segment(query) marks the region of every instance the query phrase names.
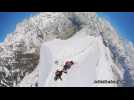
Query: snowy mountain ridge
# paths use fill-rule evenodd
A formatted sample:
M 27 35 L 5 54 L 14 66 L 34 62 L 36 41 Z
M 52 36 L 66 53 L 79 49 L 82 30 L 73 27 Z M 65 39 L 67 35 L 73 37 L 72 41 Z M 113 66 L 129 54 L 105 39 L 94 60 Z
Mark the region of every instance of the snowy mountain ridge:
M 7 84 L 9 86 L 35 86 L 36 82 L 37 84 L 43 83 L 38 86 L 95 86 L 95 84 L 92 84 L 93 80 L 120 80 L 131 81 L 127 79 L 123 78 L 126 76 L 130 77 L 125 65 L 129 65 L 126 59 L 130 58 L 130 54 L 126 54 L 123 42 L 120 39 L 116 31 L 109 22 L 104 19 L 97 16 L 95 12 L 42 12 L 22 22 L 17 24 L 16 29 L 13 33 L 9 34 L 2 45 L 2 49 L 0 49 L 0 53 L 1 57 L 0 65 L 3 69 L 0 74 L 1 86 L 6 86 L 3 84 Z M 62 66 L 67 58 L 66 54 L 70 53 L 70 55 L 77 53 L 77 49 L 80 53 L 85 48 L 86 48 L 87 54 L 86 52 L 81 55 L 77 62 L 79 67 L 78 72 L 76 69 L 72 69 L 77 73 L 70 72 L 70 75 L 63 75 L 65 81 L 55 83 L 53 80 L 54 72 L 58 67 L 55 65 L 48 64 L 53 63 L 53 59 L 58 59 L 57 57 L 61 57 L 59 59 L 63 59 Z M 100 85 L 102 84 L 96 86 L 118 86 L 118 84 L 106 84 Z M 97 58 L 101 61 L 97 62 L 95 59 L 92 64 L 92 58 Z M 51 62 L 47 59 L 45 59 L 51 55 L 53 56 L 50 58 Z M 86 76 L 80 77 L 83 72 Z M 84 68 L 82 68 L 82 64 L 86 63 Z M 103 74 L 106 74 L 105 77 L 103 77 Z M 95 65 L 99 63 L 98 67 Z M 48 66 L 45 69 L 44 66 Z M 78 84 L 82 82 L 84 84 Z M 76 58 L 71 56 L 70 56 L 72 58 Z M 129 59 L 129 63 L 131 62 L 133 64 Z M 48 68 L 49 65 L 51 69 Z M 91 74 L 86 74 L 90 72 Z M 79 77 L 74 77 L 78 75 Z M 94 54 L 98 54 L 98 56 Z M 91 49 L 90 47 L 91 44 Z
M 34 79 L 35 81 L 35 78 L 34 78 L 36 75 L 36 81 L 36 82 L 39 81 L 39 86 L 74 86 L 117 86 L 117 84 L 94 84 L 94 81 L 97 80 L 113 80 L 122 79 L 122 73 L 118 68 L 113 62 L 111 58 L 109 49 L 104 47 L 100 36 L 95 38 L 95 37 L 85 35 L 80 32 L 79 33 L 81 34 L 77 34 L 71 38 L 67 40 L 54 40 L 47 43 L 44 43 L 41 49 L 41 53 L 40 62 L 37 68 L 40 68 L 30 76 L 23 80 L 20 86 L 29 86 L 33 84 L 26 84 L 28 83 L 33 83 Z M 59 62 L 60 64 L 58 65 L 63 65 L 64 63 L 67 59 L 70 59 L 76 62 L 76 64 L 68 74 L 70 75 L 64 75 L 63 81 L 60 81 L 56 82 L 53 80 L 54 76 L 54 73 L 57 68 L 55 64 L 53 64 L 55 60 Z M 29 79 L 33 79 L 31 82 L 29 82 Z M 62 66 L 57 66 L 61 69 Z M 44 59 L 48 60 L 44 62 Z M 112 70 L 114 70 L 114 74 L 112 71 Z M 102 75 L 105 73 L 107 75 Z M 100 50 L 98 53 L 98 49 Z M 106 60 L 106 56 L 107 54 L 107 58 Z M 86 43 L 89 42 L 89 44 Z M 103 51 L 106 50 L 106 52 Z M 66 53 L 66 54 L 64 53 L 65 51 Z M 61 49 L 64 48 L 63 50 Z M 38 75 L 39 72 L 39 77 Z

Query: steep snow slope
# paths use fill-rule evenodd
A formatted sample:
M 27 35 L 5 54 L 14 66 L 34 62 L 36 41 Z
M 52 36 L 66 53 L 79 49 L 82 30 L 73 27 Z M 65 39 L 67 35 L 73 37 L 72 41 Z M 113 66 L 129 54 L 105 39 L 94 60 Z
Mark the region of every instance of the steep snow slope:
M 129 72 L 133 72 L 134 65 L 133 54 L 134 50 L 132 44 L 132 48 L 126 47 L 130 49 L 125 52 L 124 45 L 115 29 L 113 27 L 107 20 L 98 17 L 95 12 L 42 12 L 37 15 L 25 20 L 21 22 L 16 25 L 16 29 L 13 33 L 9 34 L 5 40 L 1 45 L 0 52 L 0 69 L 3 71 L 0 71 L 0 81 L 3 82 L 9 83 L 8 86 L 14 86 L 13 83 L 18 86 L 38 86 L 34 83 L 40 82 L 39 86 L 88 86 L 117 86 L 117 84 L 93 84 L 94 80 L 105 79 L 112 80 L 125 79 L 126 81 L 134 75 L 129 76 Z M 56 69 L 61 68 L 67 59 L 72 59 L 76 61 L 76 64 L 70 69 L 68 74 L 63 76 L 63 81 L 54 82 L 53 80 Z M 58 65 L 54 64 L 57 60 L 59 63 Z M 40 62 L 38 65 L 39 57 L 40 55 Z M 41 45 L 43 47 L 40 49 Z M 99 33 L 103 33 L 100 35 Z
M 70 87 L 75 86 L 81 87 L 86 86 L 116 86 L 118 85 L 114 83 L 110 84 L 106 83 L 107 84 L 95 84 L 94 81 L 97 80 L 106 80 L 110 81 L 111 80 L 121 80 L 123 74 L 113 62 L 109 49 L 103 45 L 105 44 L 102 43 L 102 39 L 100 36 L 96 37 L 90 36 L 85 33 L 81 33 L 83 32 L 81 31 L 77 33 L 74 36 L 69 39 L 65 40 L 56 39 L 52 41 L 44 43 L 41 48 L 40 58 L 40 62 L 38 66 L 38 69 L 39 73 L 37 71 L 32 74 L 39 74 L 38 78 L 38 80 L 36 79 L 36 83 L 38 81 L 39 85 L 40 87 L 55 86 L 61 87 L 64 86 Z M 55 71 L 62 68 L 66 60 L 73 60 L 75 63 L 72 67 L 68 72 L 67 74 L 63 74 L 62 78 L 64 79 L 62 81 L 54 81 Z M 27 77 L 27 79 L 23 80 L 20 86 L 28 86 L 27 81 L 30 77 Z M 58 61 L 58 65 L 54 63 L 56 62 L 54 61 Z
M 56 40 L 51 43 L 45 44 L 44 43 L 43 48 L 49 48 L 49 49 L 52 54 L 53 59 L 51 60 L 53 65 L 48 65 L 42 64 L 38 66 L 41 68 L 38 73 L 40 73 L 47 68 L 46 67 L 50 66 L 50 71 L 48 70 L 46 71 L 52 73 L 47 75 L 49 76 L 45 79 L 44 77 L 44 81 L 45 82 L 42 86 L 95 86 L 94 81 L 97 80 L 117 80 L 116 76 L 115 75 L 112 71 L 112 67 L 110 66 L 118 67 L 113 65 L 112 60 L 108 51 L 104 46 L 100 37 L 96 38 L 90 37 L 91 36 L 86 36 L 84 37 L 74 38 L 68 39 L 70 40 L 64 41 Z M 77 63 L 73 66 L 72 67 L 67 75 L 63 75 L 63 81 L 54 82 L 54 74 L 57 68 L 57 65 L 54 65 L 54 61 L 57 60 L 62 64 L 66 61 L 68 60 L 72 60 Z M 98 84 L 97 86 L 115 86 L 118 84 L 101 84 L 103 85 Z M 42 83 L 43 81 L 40 81 L 40 80 L 44 74 L 39 74 L 39 84 L 40 82 Z M 42 58 L 41 61 L 42 63 Z

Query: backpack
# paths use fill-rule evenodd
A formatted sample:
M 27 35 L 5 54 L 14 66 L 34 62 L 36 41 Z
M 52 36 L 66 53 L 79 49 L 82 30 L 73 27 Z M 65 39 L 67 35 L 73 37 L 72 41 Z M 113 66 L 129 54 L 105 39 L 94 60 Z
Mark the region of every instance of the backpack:
M 62 75 L 62 71 L 56 71 L 55 75 L 56 73 L 56 76 L 58 76 Z

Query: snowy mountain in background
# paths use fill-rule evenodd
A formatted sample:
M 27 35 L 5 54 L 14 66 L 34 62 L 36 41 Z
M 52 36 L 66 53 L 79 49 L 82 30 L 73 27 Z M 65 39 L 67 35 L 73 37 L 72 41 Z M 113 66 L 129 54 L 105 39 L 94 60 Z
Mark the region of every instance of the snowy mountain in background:
M 108 21 L 103 18 L 98 17 L 95 12 L 42 12 L 37 15 L 31 17 L 31 18 L 27 19 L 22 22 L 17 24 L 16 29 L 13 33 L 9 34 L 3 43 L 0 44 L 0 86 L 8 86 L 31 87 L 40 86 L 38 87 L 56 86 L 60 87 L 61 86 L 65 87 L 78 86 L 78 87 L 91 86 L 134 86 L 133 82 L 134 76 L 133 72 L 134 64 L 134 47 L 131 42 L 122 40 L 118 35 L 116 31 Z M 55 71 L 62 68 L 64 64 L 67 60 L 73 60 L 74 64 L 68 72 L 67 74 L 63 74 L 62 77 L 63 80 L 54 81 Z M 105 83 L 95 83 L 95 81 L 102 81 Z M 112 81 L 112 83 L 106 83 L 106 81 Z

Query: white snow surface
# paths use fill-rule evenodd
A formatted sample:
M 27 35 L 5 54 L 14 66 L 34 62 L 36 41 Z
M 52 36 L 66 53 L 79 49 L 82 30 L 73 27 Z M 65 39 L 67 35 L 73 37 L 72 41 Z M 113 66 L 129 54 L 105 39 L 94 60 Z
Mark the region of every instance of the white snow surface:
M 80 31 L 70 38 L 66 40 L 55 39 L 47 42 L 44 42 L 41 47 L 40 54 L 40 61 L 38 65 L 36 70 L 29 75 L 28 74 L 18 86 L 23 87 L 34 86 L 37 81 L 39 87 L 95 87 L 93 86 L 101 87 L 99 86 L 107 87 L 112 86 L 110 87 L 118 86 L 118 84 L 114 83 L 94 83 L 95 80 L 108 80 L 106 81 L 114 80 L 112 81 L 122 80 L 123 76 L 123 72 L 115 65 L 112 59 L 111 54 L 109 48 L 105 47 L 102 41 L 102 37 L 100 36 L 95 37 L 93 36 L 87 35 L 84 31 Z M 54 81 L 55 71 L 58 69 L 62 69 L 64 64 L 67 60 L 73 60 L 75 64 L 69 69 L 67 74 L 63 74 L 62 77 L 63 80 Z M 55 64 L 55 61 L 58 61 L 58 64 Z

